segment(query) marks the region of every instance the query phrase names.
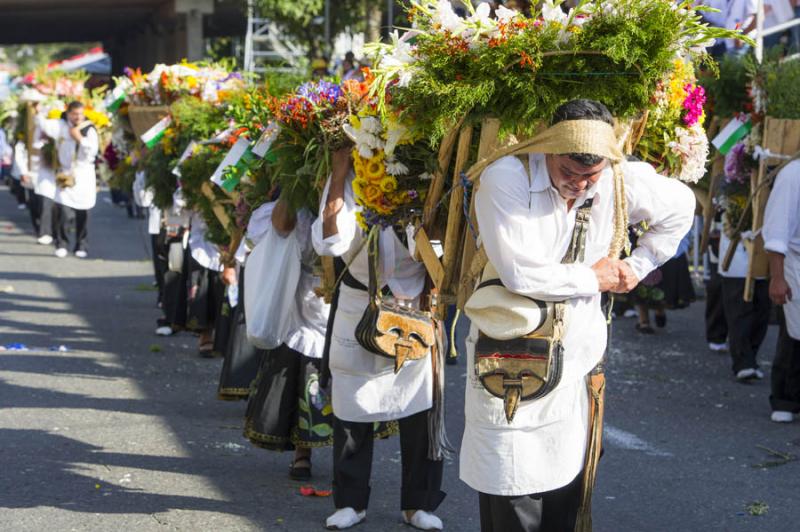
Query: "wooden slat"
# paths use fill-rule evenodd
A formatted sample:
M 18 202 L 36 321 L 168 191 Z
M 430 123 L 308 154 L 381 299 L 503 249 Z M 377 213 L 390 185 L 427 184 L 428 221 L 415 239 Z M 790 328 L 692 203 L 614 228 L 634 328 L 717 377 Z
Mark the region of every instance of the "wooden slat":
M 760 235 L 755 240 L 745 242 L 745 247 L 748 252 L 748 266 L 743 299 L 747 302 L 752 302 L 754 293 L 754 281 L 756 276 L 766 276 L 768 271 L 764 272 L 766 263 L 766 253 L 763 246 L 763 240 Z M 768 187 L 759 187 L 766 176 L 768 163 L 766 158 L 760 158 L 758 170 L 751 175 L 751 195 L 753 195 L 752 210 L 752 222 L 751 229 L 755 234 L 763 224 L 764 211 L 769 192 Z M 777 149 L 779 154 L 782 149 L 782 139 L 784 135 L 785 124 L 781 121 L 775 121 L 767 117 L 764 124 L 762 144 L 772 151 L 771 146 Z
M 445 273 L 442 264 L 435 252 L 429 239 L 424 227 L 421 227 L 417 232 L 415 239 L 417 257 L 421 259 L 436 288 L 442 289 Z
M 478 160 L 490 155 L 496 148 L 499 142 L 499 135 L 500 121 L 495 119 L 486 119 L 482 122 L 478 153 Z M 471 230 L 465 230 L 463 240 L 464 244 L 461 262 L 459 280 L 469 270 L 477 250 L 476 242 Z M 471 294 L 473 288 L 467 284 L 459 283 L 456 303 L 458 308 L 462 308 Z M 475 196 L 480 184 L 479 180 L 475 180 L 470 203 L 469 216 L 475 229 L 479 233 L 479 228 L 475 213 Z
M 457 274 L 457 268 L 456 259 L 461 248 L 461 231 L 463 219 L 463 189 L 461 177 L 461 173 L 466 166 L 473 135 L 473 126 L 466 126 L 460 131 L 453 175 L 447 222 L 444 241 L 444 254 L 442 262 L 444 274 L 443 283 L 441 287 L 446 295 L 452 295 L 451 285 Z
M 431 225 L 435 219 L 436 208 L 441 198 L 443 191 L 446 177 L 448 173 L 449 166 L 461 122 L 460 120 L 458 125 L 444 137 L 440 146 L 438 157 L 438 170 L 434 174 L 423 209 L 423 226 L 430 231 Z

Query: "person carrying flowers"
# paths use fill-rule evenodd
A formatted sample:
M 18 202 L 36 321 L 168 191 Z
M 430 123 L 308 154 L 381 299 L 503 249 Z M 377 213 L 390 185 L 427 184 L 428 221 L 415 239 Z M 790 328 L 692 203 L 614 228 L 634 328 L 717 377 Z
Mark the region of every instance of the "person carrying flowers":
M 347 266 L 331 311 L 334 316 L 329 326 L 329 364 L 332 386 L 334 463 L 333 497 L 336 510 L 326 521 L 328 529 L 347 529 L 364 521 L 369 500 L 374 428 L 375 422 L 397 420 L 399 425 L 402 466 L 401 508 L 405 523 L 423 530 L 442 530 L 442 521 L 433 513 L 446 495 L 441 491 L 443 460 L 431 458 L 429 417 L 433 404 L 434 375 L 430 350 L 422 359 L 400 361 L 379 356 L 365 348 L 355 333 L 371 305 L 367 289 L 371 274 L 378 276 L 377 287 L 385 297 L 391 295 L 397 303 L 409 309 L 418 309 L 425 286 L 426 274 L 424 266 L 414 260 L 405 241 L 406 231 L 396 231 L 392 225 L 383 228 L 377 226 L 367 235 L 357 219 L 364 208 L 356 204 L 351 147 L 334 152 L 331 176 L 323 192 L 319 216 L 312 226 L 313 245 L 319 254 L 340 258 Z M 371 244 L 380 249 L 380 260 L 370 265 L 373 255 L 369 250 Z
M 484 168 L 476 196 L 476 212 L 482 246 L 488 260 L 481 283 L 464 307 L 473 324 L 467 341 L 468 373 L 465 411 L 466 421 L 460 456 L 460 478 L 479 493 L 481 531 L 486 532 L 574 530 L 581 514 L 578 530 L 588 530 L 591 494 L 602 429 L 602 386 L 596 387 L 591 375 L 601 362 L 607 342 L 607 326 L 601 303 L 601 293 L 627 293 L 652 270 L 673 256 L 692 222 L 696 200 L 686 184 L 658 175 L 650 164 L 624 161 L 609 109 L 595 100 L 571 100 L 556 109 L 548 129 Z M 646 220 L 650 227 L 628 258 L 618 259 L 626 245 L 628 224 Z

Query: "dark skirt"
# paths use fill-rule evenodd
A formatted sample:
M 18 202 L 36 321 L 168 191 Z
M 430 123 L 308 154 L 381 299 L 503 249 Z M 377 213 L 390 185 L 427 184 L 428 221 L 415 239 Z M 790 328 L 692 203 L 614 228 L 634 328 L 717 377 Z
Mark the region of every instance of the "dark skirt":
M 194 258 L 189 257 L 190 265 L 190 284 L 188 296 L 188 302 L 186 326 L 189 330 L 200 332 L 212 329 L 223 308 L 225 288 L 219 273 L 208 269 L 199 264 Z
M 329 394 L 319 384 L 319 371 L 322 360 L 307 357 L 285 345 L 264 353 L 258 375 L 254 382 L 246 413 L 244 434 L 254 445 L 270 450 L 291 450 L 296 447 L 309 448 L 328 446 L 333 444 L 332 411 Z M 396 422 L 376 423 L 374 434 L 376 438 L 385 438 L 397 432 L 398 426 Z
M 244 268 L 239 273 L 239 302 L 232 312 L 230 333 L 227 345 L 225 350 L 218 391 L 218 398 L 224 400 L 232 400 L 247 399 L 250 393 L 251 384 L 257 376 L 262 357 L 265 351 L 255 346 L 247 340 L 246 320 L 244 306 Z
M 290 450 L 296 447 L 309 448 L 332 445 L 332 409 L 328 395 L 319 385 L 319 374 L 320 360 L 305 356 L 283 344 L 276 349 L 265 352 L 248 404 L 245 421 L 244 435 L 255 445 L 270 450 Z

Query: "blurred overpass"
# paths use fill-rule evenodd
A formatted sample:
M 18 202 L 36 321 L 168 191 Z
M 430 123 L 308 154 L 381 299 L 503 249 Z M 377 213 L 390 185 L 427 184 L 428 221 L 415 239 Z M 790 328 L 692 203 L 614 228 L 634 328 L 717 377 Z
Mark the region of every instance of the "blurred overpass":
M 246 28 L 245 0 L 0 0 L 0 44 L 30 44 L 54 42 L 83 42 L 100 41 L 111 56 L 114 72 L 119 73 L 125 65 L 140 66 L 146 69 L 159 62 L 171 63 L 186 58 L 190 60 L 202 59 L 204 50 L 204 37 L 244 35 Z

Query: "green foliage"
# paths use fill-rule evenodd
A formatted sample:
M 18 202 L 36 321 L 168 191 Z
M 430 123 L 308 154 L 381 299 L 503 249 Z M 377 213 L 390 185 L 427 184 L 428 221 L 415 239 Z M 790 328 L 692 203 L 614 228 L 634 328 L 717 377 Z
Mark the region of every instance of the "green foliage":
M 587 98 L 603 102 L 617 118 L 630 118 L 649 107 L 658 82 L 673 68 L 676 50 L 709 36 L 710 30 L 698 26 L 698 15 L 665 1 L 623 0 L 610 4 L 592 0 L 582 3 L 583 9 L 591 9 L 594 13 L 578 26 L 519 17 L 492 38 L 466 38 L 432 27 L 423 27 L 413 39 L 415 61 L 408 67 L 413 74 L 406 86 L 391 87 L 392 105 L 400 108 L 434 144 L 463 116 L 470 121 L 490 116 L 500 119 L 502 133 L 531 133 L 538 124 L 549 119 L 557 107 L 572 99 Z M 415 21 L 430 24 L 432 19 L 418 14 L 429 7 L 418 7 Z M 379 77 L 386 74 L 378 69 Z
M 121 190 L 129 194 L 132 192 L 133 184 L 135 180 L 136 168 L 124 160 L 118 162 L 118 166 L 114 169 L 108 182 L 110 187 Z
M 754 61 L 751 55 L 740 55 L 728 54 L 718 64 L 718 75 L 711 71 L 704 72 L 698 79 L 699 84 L 705 88 L 708 100 L 707 106 L 708 114 L 722 118 L 728 118 L 747 110 L 750 105 L 750 99 L 748 89 L 750 78 L 749 72 Z
M 210 188 L 213 194 L 214 202 L 202 192 L 202 187 L 209 179 L 224 157 L 227 148 L 221 148 L 215 145 L 204 145 L 196 148 L 194 154 L 183 162 L 180 168 L 182 191 L 188 207 L 197 212 L 207 225 L 206 238 L 209 242 L 219 245 L 226 245 L 230 243 L 230 237 L 225 227 L 221 224 L 213 210 L 214 203 L 220 203 L 228 211 L 232 211 L 230 201 L 225 193 L 214 184 L 210 184 Z
M 309 50 L 312 55 L 323 47 L 322 39 L 324 35 L 322 24 L 315 24 L 324 14 L 324 0 L 256 0 L 261 12 L 273 21 L 291 38 L 305 48 Z M 330 18 L 331 35 L 334 36 L 345 31 L 356 33 L 366 30 L 367 11 L 372 10 L 382 10 L 385 5 L 385 0 L 337 0 L 331 3 Z
M 795 59 L 765 63 L 762 72 L 767 98 L 766 113 L 770 117 L 785 119 L 800 119 L 800 60 Z
M 226 127 L 225 106 L 211 103 L 194 97 L 188 96 L 179 99 L 170 106 L 170 110 L 176 135 L 176 142 L 177 152 L 181 153 L 187 144 L 193 140 L 201 141 L 209 139 Z
M 143 157 L 142 163 L 143 168 L 146 173 L 145 181 L 147 186 L 152 188 L 154 192 L 154 205 L 160 209 L 165 210 L 171 208 L 173 204 L 173 195 L 177 188 L 177 178 L 171 171 L 174 163 L 174 159 L 172 155 L 167 155 L 164 150 L 163 143 L 160 143 L 151 150 L 147 151 Z

